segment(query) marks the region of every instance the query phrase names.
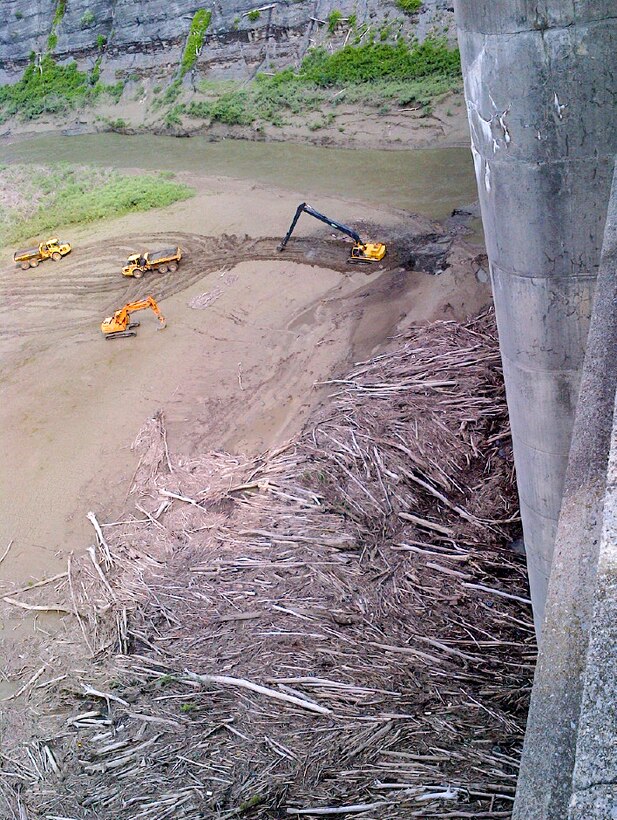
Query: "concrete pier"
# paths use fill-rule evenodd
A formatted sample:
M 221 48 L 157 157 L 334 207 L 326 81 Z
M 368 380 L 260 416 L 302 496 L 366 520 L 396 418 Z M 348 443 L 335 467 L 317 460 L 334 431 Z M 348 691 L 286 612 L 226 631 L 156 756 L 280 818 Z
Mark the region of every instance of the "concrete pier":
M 488 252 L 504 368 L 536 630 L 542 629 L 547 591 L 598 266 L 617 147 L 617 128 L 614 121 L 617 90 L 617 12 L 614 0 L 457 0 L 456 11 L 474 159 Z
M 610 820 L 617 817 L 617 467 L 617 291 L 617 174 L 608 212 L 603 249 L 577 407 L 549 585 L 545 619 L 531 699 L 513 816 L 514 820 Z

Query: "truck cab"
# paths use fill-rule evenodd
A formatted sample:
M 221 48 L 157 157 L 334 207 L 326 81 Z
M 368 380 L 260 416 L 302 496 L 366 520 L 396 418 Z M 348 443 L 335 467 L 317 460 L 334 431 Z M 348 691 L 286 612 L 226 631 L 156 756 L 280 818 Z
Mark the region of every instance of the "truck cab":
M 145 256 L 138 253 L 137 254 L 133 254 L 128 257 L 126 266 L 122 270 L 123 276 L 132 276 L 136 278 L 140 278 L 142 274 L 147 261 Z
M 71 245 L 68 243 L 63 243 L 56 237 L 52 237 L 40 245 L 41 256 L 53 257 L 54 254 L 59 253 L 63 256 L 67 254 L 71 249 Z

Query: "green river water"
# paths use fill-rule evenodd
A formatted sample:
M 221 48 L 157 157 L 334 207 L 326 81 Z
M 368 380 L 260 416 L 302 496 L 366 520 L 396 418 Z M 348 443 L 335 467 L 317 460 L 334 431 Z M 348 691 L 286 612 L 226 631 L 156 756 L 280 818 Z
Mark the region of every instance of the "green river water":
M 322 194 L 353 198 L 368 203 L 404 209 L 435 219 L 445 219 L 454 208 L 474 201 L 477 197 L 472 158 L 468 148 L 451 148 L 390 151 L 382 150 L 339 149 L 284 143 L 270 143 L 226 140 L 214 143 L 203 137 L 179 138 L 145 135 L 131 136 L 103 133 L 80 136 L 43 135 L 0 145 L 0 161 L 7 163 L 45 163 L 62 161 L 127 168 L 158 169 L 249 179 L 300 192 L 302 196 Z

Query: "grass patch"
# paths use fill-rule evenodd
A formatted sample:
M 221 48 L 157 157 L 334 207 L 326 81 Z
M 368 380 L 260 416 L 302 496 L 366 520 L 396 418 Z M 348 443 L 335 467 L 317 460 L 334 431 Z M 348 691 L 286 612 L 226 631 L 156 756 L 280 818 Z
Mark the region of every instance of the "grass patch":
M 66 9 L 66 4 L 67 0 L 58 0 L 52 23 L 52 28 L 56 28 L 61 22 L 64 16 Z
M 445 40 L 429 39 L 420 44 L 403 44 L 372 43 L 357 47 L 350 46 L 331 54 L 322 49 L 315 49 L 308 54 L 297 72 L 290 68 L 272 75 L 258 75 L 253 83 L 241 86 L 231 81 L 222 82 L 202 81 L 197 88 L 207 99 L 195 100 L 176 109 L 176 113 L 181 113 L 193 118 L 234 125 L 248 125 L 260 120 L 281 127 L 286 116 L 338 107 L 343 104 L 369 106 L 379 109 L 407 106 L 414 103 L 428 110 L 434 99 L 461 87 L 460 60 L 458 50 L 449 48 Z M 310 123 L 313 131 L 331 123 L 332 115 Z
M 61 164 L 48 167 L 26 166 L 7 166 L 0 172 L 0 208 L 0 246 L 13 245 L 31 237 L 45 238 L 66 226 L 90 223 L 136 211 L 143 211 L 166 206 L 194 195 L 193 189 L 160 175 L 127 176 L 111 170 Z M 20 198 L 15 201 L 15 191 L 20 191 Z
M 66 0 L 58 0 L 52 22 L 50 33 L 47 42 L 47 52 L 53 52 L 57 46 L 58 38 L 56 32 L 56 30 L 62 21 L 66 10 Z
M 122 82 L 111 85 L 106 85 L 98 81 L 98 69 L 91 74 L 79 71 L 75 62 L 64 65 L 57 64 L 51 55 L 46 54 L 37 66 L 32 60 L 20 80 L 15 84 L 0 86 L 0 123 L 14 114 L 23 120 L 34 119 L 44 114 L 57 114 L 93 103 L 103 94 L 107 94 L 117 101 L 121 95 L 124 87 Z
M 396 4 L 398 8 L 402 10 L 404 13 L 411 14 L 418 12 L 422 5 L 422 0 L 396 0 Z
M 80 28 L 84 29 L 92 27 L 96 21 L 95 16 L 92 11 L 88 9 L 84 13 L 80 19 Z
M 335 30 L 338 24 L 341 20 L 343 15 L 341 11 L 335 8 L 329 15 L 327 19 L 327 24 L 328 32 L 332 34 Z
M 427 38 L 424 42 L 408 46 L 403 40 L 394 45 L 387 43 L 370 43 L 360 46 L 347 46 L 333 53 L 329 53 L 323 48 L 313 49 L 304 60 L 299 71 L 299 78 L 322 87 L 339 86 L 351 83 L 364 83 L 382 79 L 397 80 L 411 80 L 434 75 L 440 75 L 448 77 L 459 77 L 461 72 L 459 50 L 449 48 L 447 42 L 440 38 Z
M 114 119 L 110 119 L 106 121 L 107 124 L 111 131 L 121 131 L 126 129 L 130 126 L 128 122 L 122 118 Z
M 186 44 L 181 62 L 180 73 L 182 77 L 193 68 L 202 49 L 205 36 L 210 24 L 212 15 L 211 11 L 203 9 L 199 9 L 194 14 Z

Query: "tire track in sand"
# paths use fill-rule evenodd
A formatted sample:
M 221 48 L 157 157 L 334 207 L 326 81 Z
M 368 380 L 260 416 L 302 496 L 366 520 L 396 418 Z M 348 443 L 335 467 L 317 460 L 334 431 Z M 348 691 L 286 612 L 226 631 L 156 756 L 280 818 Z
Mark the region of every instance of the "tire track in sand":
M 0 271 L 0 280 L 4 297 L 0 306 L 0 338 L 8 339 L 16 337 L 55 333 L 58 329 L 96 327 L 102 319 L 126 303 L 152 294 L 157 300 L 163 300 L 190 287 L 209 274 L 230 269 L 242 261 L 296 262 L 324 267 L 342 272 L 349 272 L 348 258 L 349 244 L 338 240 L 298 238 L 281 254 L 277 250 L 279 239 L 271 237 L 254 238 L 223 234 L 217 237 L 175 232 L 159 232 L 148 235 L 135 234 L 122 237 L 112 244 L 106 240 L 78 247 L 59 263 L 47 262 L 35 269 L 24 271 L 11 267 Z M 148 272 L 140 279 L 122 277 L 121 269 L 129 255 L 140 249 L 179 244 L 183 252 L 183 259 L 177 272 L 162 274 Z M 397 266 L 399 254 L 391 249 L 382 270 Z

